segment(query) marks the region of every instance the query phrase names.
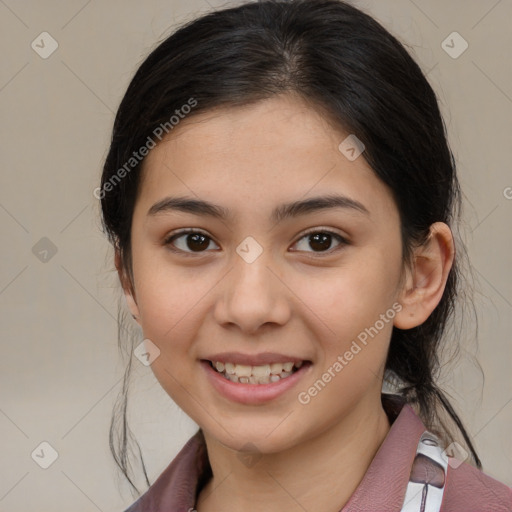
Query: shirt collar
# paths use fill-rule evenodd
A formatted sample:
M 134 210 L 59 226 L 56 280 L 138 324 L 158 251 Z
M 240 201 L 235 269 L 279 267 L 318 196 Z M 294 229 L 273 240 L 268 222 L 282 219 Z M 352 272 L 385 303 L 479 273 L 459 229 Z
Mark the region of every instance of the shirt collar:
M 411 406 L 405 403 L 402 398 L 392 395 L 382 395 L 383 405 L 392 424 L 388 433 L 373 459 L 362 480 L 341 512 L 366 512 L 370 510 L 379 510 L 379 512 L 396 511 L 401 509 L 410 475 L 410 471 L 416 455 L 416 451 L 419 440 L 426 428 Z
M 347 503 L 340 512 L 360 512 L 377 509 L 382 512 L 400 510 L 403 502 L 412 464 L 416 453 L 416 447 L 425 427 L 414 411 L 400 396 L 382 394 L 382 402 L 391 424 L 391 428 L 377 452 L 363 478 Z M 194 508 L 199 491 L 212 475 L 208 459 L 205 441 L 201 429 L 191 437 L 175 458 L 154 483 L 126 512 L 155 512 L 165 510 L 176 512 L 186 512 Z

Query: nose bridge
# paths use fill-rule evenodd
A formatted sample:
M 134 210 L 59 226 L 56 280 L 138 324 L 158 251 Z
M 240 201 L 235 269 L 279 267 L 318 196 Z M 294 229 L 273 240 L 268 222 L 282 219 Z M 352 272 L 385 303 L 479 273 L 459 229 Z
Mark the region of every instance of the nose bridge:
M 269 250 L 263 250 L 259 253 L 256 249 L 248 244 L 240 245 L 237 249 L 237 255 L 233 259 L 233 289 L 238 294 L 246 294 L 263 293 L 268 294 L 269 290 L 272 286 L 271 280 L 275 278 L 270 270 L 273 265 L 271 255 Z
M 257 330 L 260 325 L 268 323 L 284 323 L 289 313 L 289 306 L 286 296 L 286 289 L 276 275 L 275 267 L 276 263 L 272 259 L 271 251 L 265 249 L 253 237 L 248 237 L 238 245 L 232 259 L 233 267 L 226 277 L 222 296 L 216 309 L 217 320 L 222 323 L 236 323 L 242 330 L 253 331 Z

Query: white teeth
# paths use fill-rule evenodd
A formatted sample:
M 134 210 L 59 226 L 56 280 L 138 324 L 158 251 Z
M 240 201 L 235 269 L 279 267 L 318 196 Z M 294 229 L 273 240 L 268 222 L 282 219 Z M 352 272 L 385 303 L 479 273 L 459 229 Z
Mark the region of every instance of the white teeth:
M 269 376 L 271 372 L 270 365 L 266 364 L 268 365 L 256 366 L 252 367 L 252 375 L 259 378 Z
M 271 373 L 277 375 L 281 373 L 283 366 L 281 363 L 274 363 L 270 365 L 270 369 Z
M 270 375 L 266 375 L 258 378 L 258 383 L 261 384 L 268 384 L 270 381 Z
M 213 367 L 227 379 L 233 382 L 238 382 L 246 384 L 265 384 L 272 383 L 290 376 L 293 372 L 294 366 L 296 370 L 301 367 L 304 362 L 301 361 L 296 363 L 291 362 L 281 363 L 276 363 L 254 366 L 230 363 L 216 362 L 212 362 Z
M 229 374 L 234 374 L 235 372 L 235 365 L 231 363 L 225 363 L 225 371 Z
M 283 367 L 286 372 L 291 372 L 294 365 L 294 363 L 292 362 L 288 362 L 283 364 Z
M 235 374 L 239 377 L 247 377 L 251 376 L 252 372 L 252 367 L 248 365 L 244 365 L 236 364 L 235 369 Z

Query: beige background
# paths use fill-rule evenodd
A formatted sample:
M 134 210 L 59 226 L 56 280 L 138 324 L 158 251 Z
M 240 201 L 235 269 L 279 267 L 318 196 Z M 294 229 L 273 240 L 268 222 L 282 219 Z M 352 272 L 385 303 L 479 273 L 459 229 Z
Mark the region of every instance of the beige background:
M 99 229 L 98 202 L 93 196 L 107 148 L 115 110 L 138 63 L 175 24 L 222 4 L 213 0 L 153 0 L 149 2 L 130 0 L 76 0 L 70 1 L 0 0 L 0 37 L 2 52 L 0 75 L 0 126 L 1 154 L 0 220 L 2 231 L 0 298 L 2 353 L 0 360 L 0 425 L 2 452 L 0 459 L 0 511 L 42 510 L 55 512 L 120 511 L 134 501 L 125 484 L 118 478 L 108 450 L 108 425 L 123 368 L 116 346 L 116 303 L 119 293 L 110 250 Z M 508 0 L 362 0 L 354 3 L 372 14 L 413 50 L 440 97 L 466 198 L 465 231 L 478 285 L 476 303 L 480 321 L 479 346 L 468 341 L 460 364 L 443 379 L 472 433 L 487 473 L 512 486 L 512 339 L 512 292 L 511 259 L 512 171 L 512 74 L 510 50 L 512 46 L 512 2 Z M 148 368 L 137 363 L 134 377 L 132 426 L 145 454 L 151 481 L 162 471 L 194 430 L 195 426 L 162 391 Z M 49 443 L 60 456 L 47 470 L 40 468 L 30 456 L 43 440 Z M 60 46 L 48 59 L 42 59 L 30 46 L 42 31 L 48 31 Z M 451 32 L 458 31 L 470 46 L 459 58 L 453 60 L 440 45 Z M 476 354 L 485 374 L 485 384 L 471 357 Z M 47 240 L 32 248 L 46 236 L 58 251 L 53 255 Z

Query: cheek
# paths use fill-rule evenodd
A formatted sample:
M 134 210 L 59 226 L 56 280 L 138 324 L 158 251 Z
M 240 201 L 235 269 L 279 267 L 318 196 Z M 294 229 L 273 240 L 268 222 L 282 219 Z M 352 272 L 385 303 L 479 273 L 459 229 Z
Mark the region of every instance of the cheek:
M 160 251 L 141 250 L 137 252 L 134 251 L 133 264 L 137 301 L 144 336 L 156 343 L 162 352 L 175 351 L 182 351 L 198 322 L 197 317 L 201 309 L 201 300 L 208 292 L 212 285 L 208 279 L 198 278 L 197 269 L 172 266 Z
M 190 397 L 186 390 L 192 388 L 193 377 L 196 363 L 193 343 L 204 319 L 206 302 L 204 299 L 212 285 L 206 280 L 200 279 L 168 265 L 148 265 L 135 276 L 138 287 L 137 292 L 141 323 L 144 337 L 152 341 L 158 348 L 160 353 L 151 366 L 152 371 L 162 387 L 172 399 L 178 403 L 188 414 L 194 411 L 188 411 Z
M 187 333 L 197 322 L 196 318 L 201 312 L 201 298 L 209 291 L 204 282 L 200 283 L 199 280 L 191 280 L 180 278 L 175 274 L 159 274 L 155 276 L 148 276 L 138 292 L 138 300 L 142 327 L 146 336 L 150 338 L 153 337 L 161 343 L 166 344 L 172 343 L 174 346 L 187 337 Z
M 377 251 L 369 251 L 369 255 L 360 254 L 342 266 L 328 270 L 323 269 L 314 276 L 295 276 L 297 283 L 294 287 L 300 297 L 304 297 L 304 301 L 315 318 L 319 320 L 328 340 L 348 342 L 355 338 L 360 332 L 374 324 L 392 305 L 394 300 L 394 291 L 399 275 L 399 261 L 379 257 Z

